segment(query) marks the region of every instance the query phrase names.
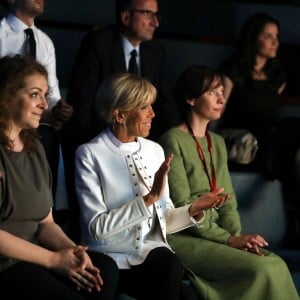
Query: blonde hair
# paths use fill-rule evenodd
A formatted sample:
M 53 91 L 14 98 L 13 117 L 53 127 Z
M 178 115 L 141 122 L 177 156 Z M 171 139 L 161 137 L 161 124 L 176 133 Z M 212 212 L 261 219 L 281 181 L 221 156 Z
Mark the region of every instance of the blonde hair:
M 100 86 L 97 93 L 95 101 L 95 108 L 100 118 L 108 124 L 114 122 L 114 112 L 116 108 L 122 111 L 130 111 L 141 108 L 155 101 L 157 93 L 156 89 L 150 81 L 144 78 L 133 75 L 129 73 L 117 73 L 105 80 Z

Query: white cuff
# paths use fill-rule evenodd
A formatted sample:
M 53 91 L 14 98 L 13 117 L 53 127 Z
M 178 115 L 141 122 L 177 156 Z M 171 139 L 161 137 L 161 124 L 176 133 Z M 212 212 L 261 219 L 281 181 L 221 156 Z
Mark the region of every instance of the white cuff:
M 204 221 L 205 217 L 205 211 L 203 211 L 203 215 L 201 219 L 200 220 L 196 220 L 194 217 L 190 216 L 190 219 L 192 222 L 193 223 L 197 225 L 198 225 Z

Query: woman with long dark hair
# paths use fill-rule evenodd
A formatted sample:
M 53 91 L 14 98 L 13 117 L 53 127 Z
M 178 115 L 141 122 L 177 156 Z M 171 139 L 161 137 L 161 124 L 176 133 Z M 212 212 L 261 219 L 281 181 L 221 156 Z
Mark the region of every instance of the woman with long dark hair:
M 284 192 L 287 197 L 287 201 L 299 208 L 300 194 L 293 188 L 300 183 L 299 172 L 299 164 L 296 159 L 296 154 L 300 146 L 298 137 L 300 133 L 300 119 L 296 117 L 285 116 L 282 114 L 281 95 L 286 85 L 286 75 L 280 63 L 279 57 L 280 35 L 280 25 L 278 21 L 268 14 L 262 13 L 256 13 L 247 19 L 241 31 L 236 53 L 221 65 L 220 69 L 224 75 L 224 95 L 228 102 L 219 128 L 230 128 L 245 129 L 254 134 L 258 142 L 258 149 L 255 159 L 248 165 L 235 164 L 230 162 L 229 166 L 231 170 L 262 172 L 268 179 L 279 179 L 283 184 Z
M 278 172 L 274 167 L 273 162 L 274 152 L 273 141 L 274 131 L 280 120 L 279 107 L 280 109 L 280 96 L 286 84 L 285 73 L 280 66 L 278 55 L 280 26 L 277 20 L 264 13 L 257 13 L 249 18 L 242 29 L 239 37 L 237 50 L 235 54 L 221 65 L 220 69 L 224 74 L 224 95 L 228 102 L 226 109 L 221 122 L 221 128 L 231 128 L 246 129 L 256 136 L 259 148 L 255 160 L 246 168 L 264 172 L 265 174 L 274 178 Z

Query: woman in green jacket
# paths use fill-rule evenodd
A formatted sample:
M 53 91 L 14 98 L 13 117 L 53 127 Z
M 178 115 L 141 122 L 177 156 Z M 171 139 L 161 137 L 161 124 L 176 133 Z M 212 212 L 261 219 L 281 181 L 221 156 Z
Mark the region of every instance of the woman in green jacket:
M 202 66 L 190 66 L 182 73 L 178 80 L 175 91 L 175 99 L 179 107 L 183 122 L 176 127 L 170 129 L 161 137 L 160 142 L 164 149 L 166 154 L 173 153 L 174 156 L 169 174 L 169 181 L 171 198 L 176 206 L 182 206 L 192 202 L 200 195 L 214 190 L 218 187 L 223 187 L 228 199 L 222 206 L 206 211 L 204 225 L 196 227 L 168 236 L 169 243 L 190 271 L 190 278 L 197 288 L 200 296 L 205 299 L 224 300 L 263 300 L 270 299 L 274 300 L 299 299 L 297 292 L 286 264 L 280 257 L 264 249 L 269 243 L 259 234 L 241 235 L 241 225 L 236 200 L 227 166 L 227 156 L 225 144 L 222 137 L 207 130 L 209 122 L 220 118 L 225 106 L 221 76 L 215 70 Z

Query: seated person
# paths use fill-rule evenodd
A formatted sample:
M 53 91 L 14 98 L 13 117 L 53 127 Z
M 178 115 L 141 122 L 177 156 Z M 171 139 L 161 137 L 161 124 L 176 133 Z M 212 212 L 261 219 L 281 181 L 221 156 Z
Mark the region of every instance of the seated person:
M 19 54 L 23 56 L 31 55 L 33 57 L 46 68 L 48 75 L 48 91 L 47 95 L 48 109 L 44 110 L 38 129 L 39 136 L 44 147 L 51 170 L 52 174 L 52 190 L 54 197 L 56 192 L 59 155 L 59 149 L 61 129 L 71 117 L 73 112 L 73 108 L 65 100 L 61 99 L 61 95 L 56 72 L 56 60 L 54 44 L 50 38 L 46 33 L 36 26 L 35 21 L 44 11 L 44 1 L 22 0 L 15 1 L 5 0 L 0 0 L 0 4 L 7 10 L 7 15 L 0 20 L 0 57 Z M 54 205 L 54 212 L 56 212 L 56 205 Z
M 148 79 L 159 90 L 155 106 L 156 117 L 153 121 L 149 138 L 156 140 L 162 132 L 173 125 L 172 121 L 177 115 L 170 107 L 174 107 L 173 103 L 169 103 L 169 84 L 166 79 L 165 72 L 165 50 L 163 44 L 154 38 L 154 34 L 159 25 L 159 9 L 157 0 L 113 0 L 115 8 L 116 24 L 107 26 L 88 32 L 81 42 L 74 63 L 70 77 L 70 83 L 68 89 L 67 102 L 74 106 L 74 113 L 69 123 L 63 128 L 62 143 L 67 191 L 72 214 L 70 218 L 75 219 L 73 232 L 78 232 L 76 223 L 79 213 L 76 197 L 74 178 L 75 167 L 74 160 L 76 148 L 80 145 L 87 142 L 105 128 L 105 124 L 98 117 L 94 105 L 97 91 L 101 83 L 111 75 L 120 72 L 132 72 L 130 63 L 133 58 L 136 62 L 139 75 Z M 131 56 L 132 51 L 136 52 L 136 57 Z
M 86 246 L 76 245 L 53 220 L 52 211 L 51 175 L 50 170 L 43 147 L 37 138 L 35 130 L 39 126 L 40 118 L 48 106 L 46 99 L 48 89 L 47 78 L 47 72 L 43 66 L 34 60 L 17 56 L 11 57 L 6 56 L 0 59 L 0 208 L 0 281 L 1 299 L 41 299 L 45 300 L 62 299 L 114 299 L 118 283 L 118 270 L 113 260 L 104 254 L 88 251 Z
M 226 102 L 223 95 L 223 87 L 220 74 L 211 68 L 200 66 L 190 66 L 180 75 L 175 88 L 176 102 L 181 113 L 182 121 L 178 126 L 170 129 L 162 135 L 160 142 L 166 154 L 172 153 L 174 155 L 168 177 L 171 197 L 176 207 L 186 207 L 201 195 L 215 191 L 216 186 L 222 186 L 228 198 L 225 203 L 207 211 L 204 216 L 204 226 L 193 227 L 181 232 L 168 235 L 168 241 L 185 266 L 191 270 L 191 279 L 197 288 L 198 293 L 203 299 L 226 300 L 238 299 L 251 300 L 255 299 L 266 300 L 299 299 L 297 292 L 286 264 L 281 258 L 261 247 L 268 246 L 267 241 L 259 234 L 241 235 L 241 227 L 236 200 L 227 166 L 227 156 L 224 138 L 206 129 L 209 123 L 220 118 Z
M 156 88 L 146 79 L 127 73 L 122 73 L 113 75 L 102 83 L 98 92 L 95 107 L 102 120 L 108 124 L 107 128 L 89 142 L 80 146 L 76 152 L 76 171 L 75 180 L 81 215 L 81 239 L 92 250 L 106 253 L 115 260 L 120 270 L 120 290 L 125 293 L 138 299 L 164 300 L 169 299 L 196 299 L 195 293 L 191 287 L 181 282 L 183 274 L 183 268 L 179 260 L 166 241 L 166 233 L 175 232 L 193 226 L 199 226 L 204 217 L 204 210 L 216 205 L 221 205 L 225 199 L 220 188 L 196 198 L 194 202 L 177 209 L 175 209 L 169 196 L 167 177 L 172 159 L 172 155 L 165 158 L 163 150 L 157 143 L 146 138 L 149 134 L 154 113 L 152 105 L 156 97 Z
M 269 179 L 277 178 L 287 184 L 287 192 L 295 186 L 295 168 L 294 168 L 296 153 L 300 146 L 299 139 L 294 138 L 300 134 L 300 119 L 295 117 L 281 117 L 281 95 L 286 85 L 286 73 L 280 62 L 280 57 L 278 52 L 280 44 L 280 25 L 278 21 L 268 14 L 262 13 L 256 13 L 247 19 L 241 31 L 238 41 L 236 52 L 221 64 L 220 69 L 224 75 L 224 97 L 229 101 L 219 125 L 220 129 L 229 128 L 245 129 L 249 131 L 258 139 L 258 150 L 254 160 L 246 166 L 229 163 L 230 170 L 262 172 Z

